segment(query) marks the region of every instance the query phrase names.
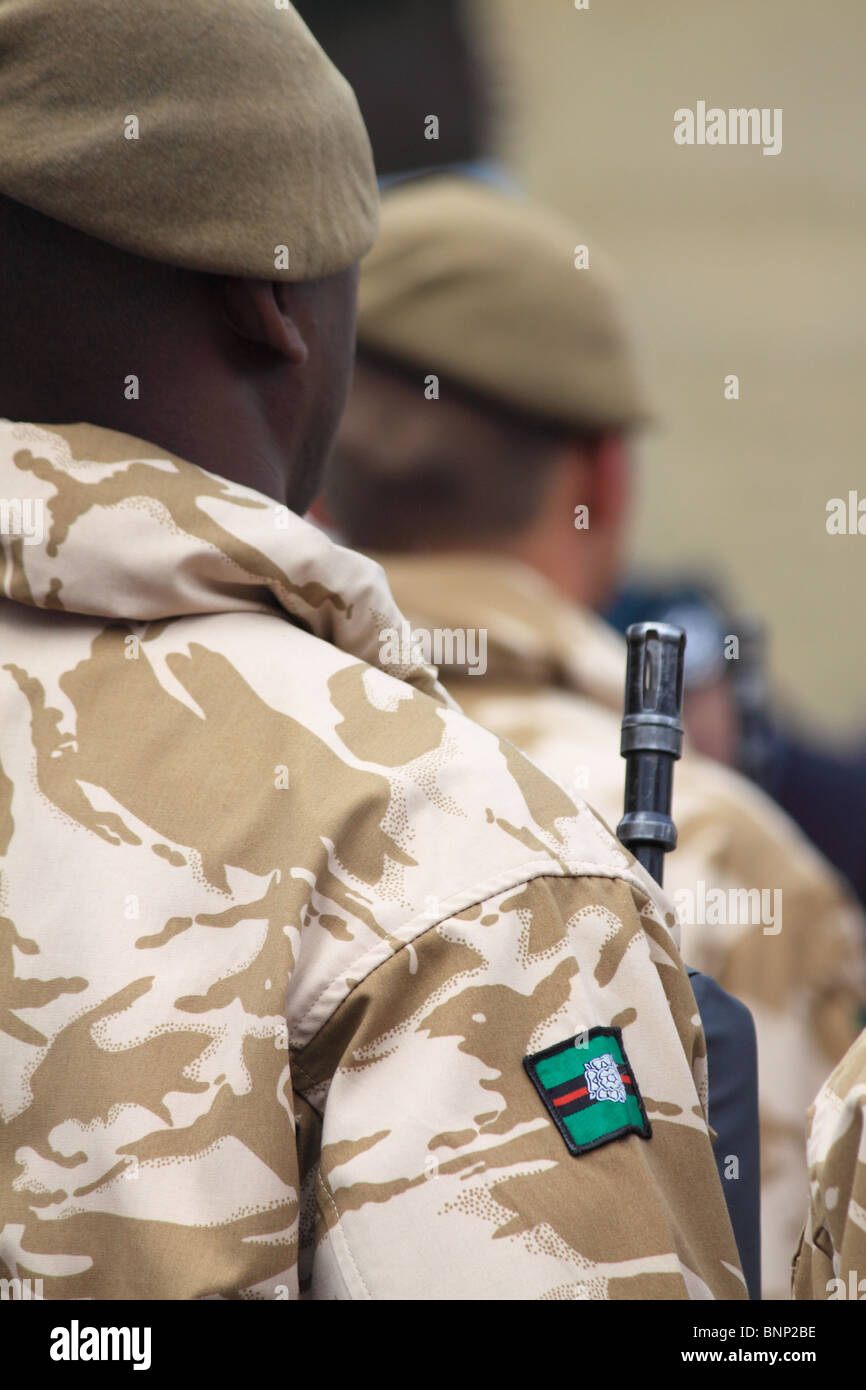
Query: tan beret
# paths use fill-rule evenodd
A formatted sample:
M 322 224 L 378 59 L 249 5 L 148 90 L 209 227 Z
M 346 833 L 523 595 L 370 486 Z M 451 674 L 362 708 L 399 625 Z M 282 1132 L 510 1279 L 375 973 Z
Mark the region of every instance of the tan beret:
M 362 267 L 358 327 L 360 344 L 427 373 L 437 374 L 507 405 L 558 424 L 630 426 L 648 417 L 638 384 L 612 278 L 591 245 L 588 268 L 576 268 L 576 248 L 582 241 L 570 225 L 527 200 L 469 178 L 435 175 L 399 184 L 383 195 L 380 239 Z
M 193 270 L 275 280 L 309 280 L 341 271 L 360 259 L 375 238 L 379 201 L 369 141 L 354 95 L 287 0 L 0 0 L 0 193 L 129 252 Z

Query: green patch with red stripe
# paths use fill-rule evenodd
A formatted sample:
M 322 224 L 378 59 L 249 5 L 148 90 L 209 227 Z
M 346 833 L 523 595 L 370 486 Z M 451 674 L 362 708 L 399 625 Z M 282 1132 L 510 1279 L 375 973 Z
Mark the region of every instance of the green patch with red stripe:
M 637 1083 L 623 1046 L 621 1029 L 597 1027 L 523 1059 L 525 1069 L 563 1138 L 570 1153 L 577 1155 L 632 1132 L 649 1139 L 651 1129 Z

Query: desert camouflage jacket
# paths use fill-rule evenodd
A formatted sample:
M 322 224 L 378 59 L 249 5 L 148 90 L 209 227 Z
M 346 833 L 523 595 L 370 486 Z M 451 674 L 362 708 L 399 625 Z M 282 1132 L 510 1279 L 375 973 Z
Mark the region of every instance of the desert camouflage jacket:
M 665 888 L 678 912 L 684 958 L 748 1005 L 754 1016 L 758 1036 L 762 1155 L 762 1255 L 764 1295 L 788 1298 L 791 1257 L 797 1243 L 808 1198 L 805 1158 L 805 1112 L 823 1080 L 857 1035 L 864 998 L 866 931 L 859 911 L 836 874 L 779 808 L 745 779 L 707 759 L 687 754 L 677 766 L 674 779 L 674 816 L 679 832 L 678 849 L 666 858 Z M 517 744 L 574 795 L 585 797 L 613 828 L 623 812 L 624 764 L 618 751 L 625 671 L 625 644 L 618 634 L 591 614 L 568 603 L 534 572 L 495 557 L 382 557 L 397 601 L 417 630 L 426 631 L 444 683 L 469 716 Z
M 802 1241 L 793 1265 L 793 1291 L 795 1299 L 866 1300 L 866 1035 L 865 1031 L 831 1074 L 809 1112 L 808 1160 L 811 1185 L 811 1205 Z
M 422 664 L 388 668 L 381 634 L 401 620 L 379 569 L 264 497 L 125 436 L 84 426 L 46 429 L 2 422 L 0 435 L 4 570 L 0 617 L 0 1038 L 0 1277 L 41 1280 L 45 1298 L 545 1298 L 742 1297 L 743 1283 L 705 1125 L 705 1044 L 665 900 L 584 803 L 574 803 L 514 749 L 464 718 Z

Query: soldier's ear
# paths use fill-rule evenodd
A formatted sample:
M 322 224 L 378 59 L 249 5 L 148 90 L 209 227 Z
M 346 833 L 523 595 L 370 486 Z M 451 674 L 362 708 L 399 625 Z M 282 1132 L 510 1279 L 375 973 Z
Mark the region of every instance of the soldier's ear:
M 307 343 L 291 310 L 290 298 L 282 284 L 278 285 L 268 281 L 228 277 L 223 283 L 223 297 L 227 320 L 236 334 L 246 340 L 269 348 L 296 366 L 304 365 L 309 354 Z
M 621 431 L 609 431 L 601 437 L 594 449 L 593 468 L 596 479 L 596 504 L 606 522 L 612 526 L 617 526 L 624 520 L 630 502 L 631 480 L 627 439 Z
M 619 525 L 627 512 L 630 495 L 630 473 L 627 442 L 621 431 L 609 431 L 602 434 L 591 444 L 575 441 L 566 443 L 561 447 L 560 456 L 571 479 L 575 497 L 588 506 L 592 525 L 611 527 Z

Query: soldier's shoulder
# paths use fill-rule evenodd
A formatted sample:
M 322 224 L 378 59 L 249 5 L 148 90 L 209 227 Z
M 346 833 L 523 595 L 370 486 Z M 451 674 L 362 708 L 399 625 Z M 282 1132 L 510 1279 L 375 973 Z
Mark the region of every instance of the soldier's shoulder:
M 284 764 L 288 794 L 275 812 L 269 799 L 246 797 L 237 815 L 258 817 L 261 826 L 242 824 L 242 838 L 274 839 L 273 816 L 278 813 L 285 841 L 294 844 L 326 838 L 341 858 L 348 844 L 353 864 L 363 857 L 360 847 L 378 844 L 382 851 L 368 868 L 384 926 L 393 932 L 425 906 L 478 900 L 539 876 L 622 879 L 645 898 L 654 891 L 639 867 L 589 805 L 564 790 L 514 745 L 474 722 L 436 688 L 424 690 L 306 631 L 263 614 L 227 614 L 183 620 L 154 637 L 150 650 L 160 669 L 170 664 L 170 650 L 192 645 L 219 654 L 202 670 L 194 695 L 208 719 L 213 714 L 226 735 L 242 736 L 246 762 L 262 769 Z
M 550 946 L 568 936 L 568 925 L 586 913 L 615 933 L 617 920 L 631 933 L 638 929 L 656 938 L 646 962 L 658 952 L 668 962 L 676 960 L 674 918 L 663 897 L 600 818 L 583 800 L 573 798 L 512 744 L 472 721 L 453 705 L 414 688 L 382 670 L 332 651 L 314 656 L 334 667 L 326 682 L 327 698 L 309 702 L 307 712 L 332 759 L 338 759 L 342 788 L 338 821 L 329 833 L 337 862 L 345 856 L 346 848 L 384 840 L 384 854 L 364 889 L 369 909 L 384 936 L 374 940 L 361 923 L 351 920 L 352 942 L 330 941 L 317 955 L 314 990 L 310 980 L 298 981 L 293 1009 L 293 1037 L 298 1047 L 311 1037 L 355 986 L 401 948 L 418 942 L 426 933 L 468 913 L 472 920 L 509 922 L 515 950 L 522 930 L 520 910 L 537 920 L 536 931 L 552 933 Z M 545 879 L 551 891 L 528 896 L 522 909 L 514 894 Z M 305 766 L 303 776 L 314 781 L 319 774 L 314 761 Z M 637 992 L 651 986 L 638 970 Z
M 866 1029 L 864 1029 L 828 1077 L 817 1097 L 813 1110 L 831 1112 L 836 1115 L 841 1115 L 843 1107 L 848 1107 L 862 1111 L 866 1108 Z
M 858 1164 L 866 1177 L 866 1160 L 862 1152 L 864 1133 L 866 1129 L 866 1029 L 851 1046 L 823 1084 L 808 1112 L 807 1158 L 811 1177 L 822 1187 L 849 1186 Z
M 415 688 L 383 670 L 338 653 L 335 668 L 327 683 L 327 700 L 339 719 L 332 727 L 331 743 L 337 752 L 387 776 L 393 793 L 409 796 L 422 828 L 427 818 L 444 816 L 450 832 L 446 840 L 472 839 L 478 826 L 492 839 L 506 839 L 518 855 L 547 856 L 552 873 L 593 873 L 635 880 L 633 860 L 594 811 L 581 798 L 572 796 L 509 740 L 490 731 L 452 703 Z

